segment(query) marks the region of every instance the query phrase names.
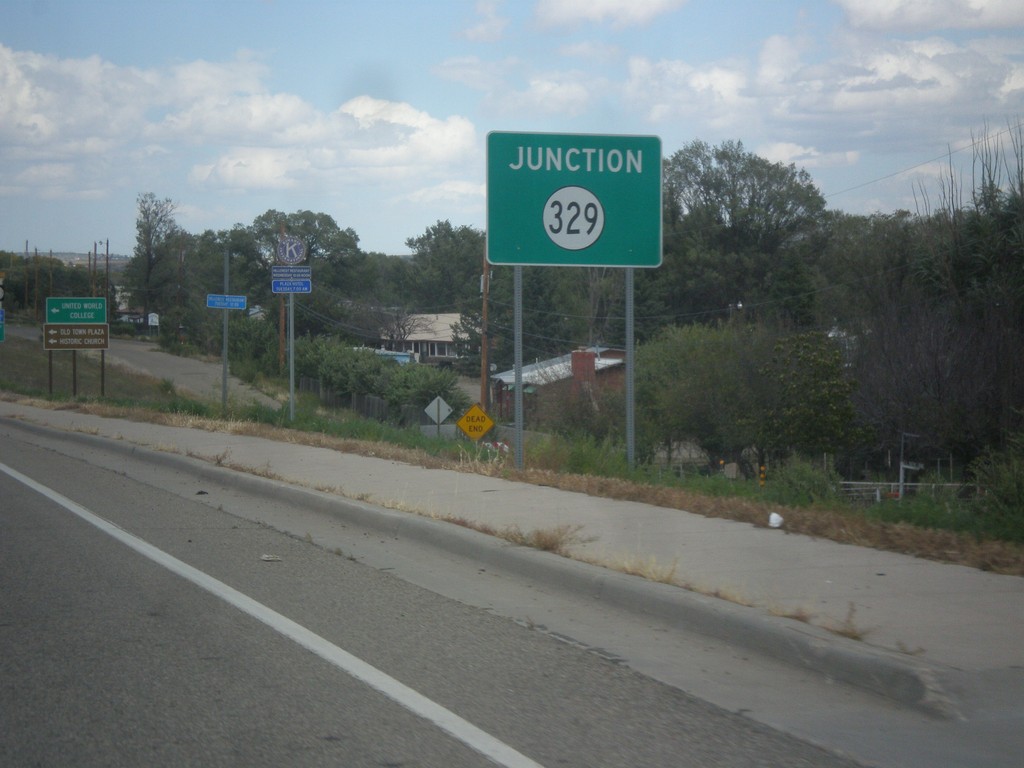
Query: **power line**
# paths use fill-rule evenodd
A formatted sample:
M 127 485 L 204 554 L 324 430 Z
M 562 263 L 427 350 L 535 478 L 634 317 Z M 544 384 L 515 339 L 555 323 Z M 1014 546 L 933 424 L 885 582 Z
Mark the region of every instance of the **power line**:
M 971 150 L 987 141 L 995 140 L 1015 130 L 1020 130 L 1024 124 L 1024 120 L 1020 120 L 1016 124 L 1008 126 L 993 136 L 985 135 L 958 149 L 948 148 L 946 153 L 931 159 L 920 162 L 912 166 L 891 173 L 823 196 L 827 199 L 872 185 L 910 172 L 947 158 L 964 151 Z

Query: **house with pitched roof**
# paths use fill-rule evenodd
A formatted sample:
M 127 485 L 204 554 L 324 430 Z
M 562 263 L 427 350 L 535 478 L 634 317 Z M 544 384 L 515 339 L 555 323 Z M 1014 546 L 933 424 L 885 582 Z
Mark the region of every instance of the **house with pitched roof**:
M 457 348 L 454 339 L 454 327 L 460 320 L 459 313 L 444 313 L 440 314 L 416 314 L 408 316 L 403 338 L 391 340 L 381 340 L 381 346 L 389 351 L 412 353 L 418 362 L 439 365 L 451 365 L 458 356 Z

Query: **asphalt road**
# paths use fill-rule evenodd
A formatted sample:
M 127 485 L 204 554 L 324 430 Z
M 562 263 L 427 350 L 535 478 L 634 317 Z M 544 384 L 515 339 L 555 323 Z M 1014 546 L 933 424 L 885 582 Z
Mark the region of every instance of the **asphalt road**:
M 849 766 L 843 758 L 641 675 L 615 660 L 396 578 L 387 569 L 370 567 L 340 549 L 332 551 L 257 521 L 268 502 L 239 488 L 202 481 L 141 451 L 130 453 L 97 440 L 68 449 L 59 435 L 43 436 L 6 424 L 0 437 L 0 765 L 449 766 L 508 765 L 581 766 Z M 301 516 L 303 511 L 277 499 L 275 514 Z M 446 562 L 435 559 L 431 567 L 442 581 Z M 346 531 L 354 547 L 366 532 Z

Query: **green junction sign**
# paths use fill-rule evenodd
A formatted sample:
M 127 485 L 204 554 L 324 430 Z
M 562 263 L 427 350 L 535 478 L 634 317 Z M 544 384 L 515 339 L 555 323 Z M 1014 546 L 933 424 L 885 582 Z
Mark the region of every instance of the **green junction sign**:
M 602 266 L 615 267 L 659 267 L 662 260 L 662 158 L 660 137 L 648 136 L 491 132 L 487 137 L 487 259 L 493 265 Z
M 105 297 L 47 297 L 46 302 L 46 323 L 57 324 L 102 324 L 107 323 L 107 301 Z

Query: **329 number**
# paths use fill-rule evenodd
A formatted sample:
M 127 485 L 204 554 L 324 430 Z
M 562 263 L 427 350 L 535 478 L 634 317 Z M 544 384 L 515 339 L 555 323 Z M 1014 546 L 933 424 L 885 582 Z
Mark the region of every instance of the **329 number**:
M 590 246 L 601 236 L 604 224 L 604 210 L 596 196 L 585 188 L 574 186 L 561 188 L 551 195 L 546 202 L 543 215 L 543 223 L 548 237 L 559 247 L 569 250 L 581 250 Z

